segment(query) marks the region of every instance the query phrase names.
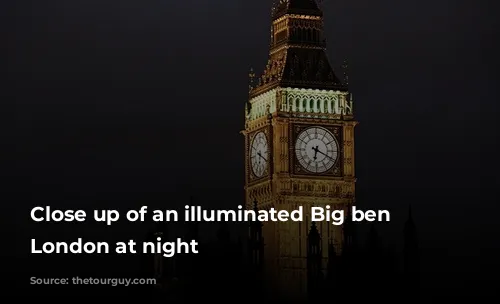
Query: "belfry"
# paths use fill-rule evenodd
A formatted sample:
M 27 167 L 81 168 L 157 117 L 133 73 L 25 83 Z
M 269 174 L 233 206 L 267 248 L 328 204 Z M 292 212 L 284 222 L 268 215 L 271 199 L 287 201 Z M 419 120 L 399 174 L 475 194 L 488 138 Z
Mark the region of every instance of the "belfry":
M 271 39 L 268 64 L 262 74 L 256 80 L 252 71 L 249 98 L 245 111 L 245 156 L 246 178 L 245 182 L 246 208 L 293 210 L 301 206 L 306 212 L 302 222 L 264 222 L 262 227 L 263 251 L 263 270 L 270 286 L 284 295 L 295 298 L 304 296 L 314 283 L 326 271 L 329 251 L 341 252 L 346 237 L 343 227 L 326 222 L 311 222 L 309 211 L 312 207 L 329 205 L 336 209 L 349 210 L 355 201 L 354 130 L 357 123 L 354 119 L 353 100 L 348 90 L 347 73 L 341 81 L 335 74 L 327 57 L 322 12 L 315 0 L 280 0 L 274 2 L 272 14 Z

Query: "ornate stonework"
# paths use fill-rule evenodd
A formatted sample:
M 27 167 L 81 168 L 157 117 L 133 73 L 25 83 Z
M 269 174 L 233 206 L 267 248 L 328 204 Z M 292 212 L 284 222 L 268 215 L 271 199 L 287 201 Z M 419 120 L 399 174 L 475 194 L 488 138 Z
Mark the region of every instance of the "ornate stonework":
M 259 204 L 261 204 L 267 203 L 271 200 L 272 194 L 272 184 L 270 181 L 266 181 L 252 186 L 247 187 L 247 207 L 252 208 L 253 208 L 253 203 L 256 199 Z
M 269 118 L 269 114 L 275 115 L 274 116 L 313 120 L 352 120 L 354 107 L 352 96 L 348 92 L 336 90 L 306 89 L 306 88 L 277 87 L 250 99 L 245 115 L 246 123 L 253 125 L 257 128 L 261 127 Z
M 313 0 L 287 0 L 274 6 L 271 34 L 272 38 L 268 64 L 256 83 L 251 85 L 245 113 L 245 130 L 241 132 L 245 136 L 246 198 L 246 208 L 253 208 L 253 202 L 257 200 L 259 209 L 275 208 L 291 211 L 302 205 L 306 214 L 305 222 L 264 222 L 265 256 L 269 277 L 279 285 L 283 283 L 287 290 L 291 288 L 297 292 L 297 296 L 302 296 L 305 290 L 306 253 L 307 235 L 311 226 L 308 210 L 314 205 L 329 205 L 337 209 L 348 209 L 355 201 L 355 158 L 354 129 L 357 123 L 354 119 L 354 101 L 347 88 L 347 80 L 343 84 L 336 76 L 326 55 L 323 34 L 322 13 Z M 297 145 L 299 132 L 310 128 L 325 130 L 334 137 L 337 149 L 333 165 L 320 174 L 299 168 L 296 149 Z M 264 177 L 253 178 L 250 171 L 250 142 L 255 134 L 264 130 L 269 137 L 269 147 L 268 172 Z M 323 222 L 317 222 L 323 248 L 327 248 L 329 242 L 334 242 L 338 253 L 342 247 L 343 236 L 341 227 Z M 327 153 L 328 149 L 320 151 L 319 144 L 307 147 L 318 153 Z M 325 268 L 328 251 L 324 250 L 323 255 Z M 318 138 L 309 137 L 312 141 Z
M 341 82 L 335 75 L 325 52 L 326 46 L 323 31 L 323 22 L 322 13 L 313 0 L 293 0 L 285 3 L 277 3 L 273 10 L 273 22 L 271 28 L 271 45 L 268 62 L 264 71 L 258 79 L 258 83 L 251 88 L 250 95 L 254 97 L 277 87 L 292 87 L 315 88 L 346 91 L 346 84 Z
M 280 179 L 276 184 L 276 194 L 283 196 L 301 197 L 309 200 L 311 197 L 321 199 L 325 198 L 350 199 L 354 198 L 354 184 L 351 182 L 347 182 L 341 179 L 336 180 L 320 179 L 294 179 L 291 178 L 287 179 Z

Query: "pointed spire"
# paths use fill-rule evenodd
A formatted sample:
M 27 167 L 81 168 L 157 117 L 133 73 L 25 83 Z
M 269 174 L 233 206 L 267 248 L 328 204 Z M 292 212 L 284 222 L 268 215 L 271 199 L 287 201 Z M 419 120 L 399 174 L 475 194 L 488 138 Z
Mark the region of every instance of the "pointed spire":
M 256 76 L 253 68 L 250 68 L 249 75 L 249 92 L 254 88 L 255 82 L 255 78 Z
M 257 221 L 251 221 L 249 224 L 249 230 L 248 245 L 247 249 L 249 254 L 248 257 L 251 265 L 257 270 L 263 265 L 264 255 L 264 240 L 262 236 L 262 229 L 263 225 L 257 218 Z M 256 198 L 253 203 L 253 210 L 258 214 L 258 203 Z
M 312 222 L 310 231 L 308 235 L 308 250 L 309 254 L 317 254 L 321 249 L 321 237 L 315 222 Z
M 308 243 L 307 250 L 307 286 L 308 296 L 312 298 L 319 296 L 318 292 L 318 288 L 323 278 L 322 269 L 322 257 L 321 238 L 315 222 L 313 220 L 307 242 Z
M 344 222 L 342 226 L 343 238 L 342 255 L 346 255 L 353 252 L 357 246 L 356 233 L 355 228 L 356 228 L 352 221 L 352 205 L 348 205 L 346 209 L 346 214 Z
M 310 231 L 309 233 L 314 235 L 318 234 L 319 235 L 318 229 L 317 228 L 316 223 L 314 220 L 311 225 Z
M 275 15 L 278 5 L 279 4 L 281 0 L 273 0 L 273 4 L 271 8 L 271 17 L 272 19 Z
M 345 86 L 348 86 L 349 82 L 348 71 L 348 61 L 349 60 L 345 59 L 342 66 L 344 79 L 343 80 Z
M 253 221 L 249 222 L 250 233 L 250 237 L 259 240 L 262 238 L 262 231 L 263 223 L 259 221 L 258 216 L 258 211 L 259 211 L 258 207 L 258 203 L 256 199 L 255 199 L 253 203 L 253 211 L 256 213 L 257 217 L 256 221 Z
M 335 269 L 337 265 L 337 256 L 334 245 L 332 239 L 329 240 L 328 249 L 328 253 L 327 272 L 327 277 L 330 281 L 334 278 L 335 274 Z
M 313 246 L 319 245 L 320 235 L 315 222 L 313 221 L 311 225 L 310 231 L 308 235 L 310 245 L 315 245 Z

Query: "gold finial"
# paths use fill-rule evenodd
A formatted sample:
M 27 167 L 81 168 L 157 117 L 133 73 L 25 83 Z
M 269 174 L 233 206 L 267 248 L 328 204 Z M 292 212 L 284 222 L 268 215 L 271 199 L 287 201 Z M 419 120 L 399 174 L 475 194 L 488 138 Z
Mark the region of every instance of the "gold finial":
M 343 64 L 342 67 L 344 74 L 344 81 L 343 81 L 346 86 L 349 84 L 348 79 L 348 61 L 349 60 L 345 59 Z
M 251 91 L 254 87 L 255 78 L 255 74 L 253 68 L 250 68 L 249 77 L 249 91 Z

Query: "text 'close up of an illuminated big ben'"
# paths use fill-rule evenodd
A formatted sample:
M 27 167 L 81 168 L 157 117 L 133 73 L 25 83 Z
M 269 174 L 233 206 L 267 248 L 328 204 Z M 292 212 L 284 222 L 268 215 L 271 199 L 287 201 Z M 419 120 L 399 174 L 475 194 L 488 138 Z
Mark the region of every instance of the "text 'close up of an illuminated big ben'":
M 274 284 L 278 290 L 286 291 L 290 296 L 301 296 L 307 288 L 307 274 L 308 236 L 312 229 L 319 231 L 323 270 L 326 266 L 329 248 L 333 244 L 339 253 L 344 242 L 343 228 L 328 222 L 311 223 L 308 213 L 312 206 L 330 205 L 332 209 L 349 209 L 355 200 L 354 145 L 354 129 L 357 123 L 353 116 L 353 101 L 347 87 L 347 76 L 341 82 L 334 73 L 326 54 L 322 12 L 314 0 L 281 0 L 274 3 L 269 61 L 263 74 L 251 85 L 249 100 L 246 107 L 245 134 L 246 164 L 246 208 L 251 209 L 256 201 L 258 209 L 294 210 L 303 205 L 304 222 L 263 222 L 265 277 Z

